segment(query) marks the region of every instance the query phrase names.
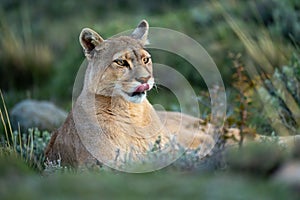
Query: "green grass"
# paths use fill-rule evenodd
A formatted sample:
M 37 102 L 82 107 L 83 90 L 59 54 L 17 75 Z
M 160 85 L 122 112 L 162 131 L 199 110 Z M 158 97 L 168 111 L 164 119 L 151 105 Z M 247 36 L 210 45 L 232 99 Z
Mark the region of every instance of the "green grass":
M 116 174 L 105 174 L 97 175 L 93 174 L 71 175 L 65 175 L 43 178 L 37 176 L 18 178 L 18 183 L 8 180 L 4 182 L 0 181 L 1 190 L 6 192 L 1 192 L 1 199 L 84 199 L 177 199 L 226 199 L 230 200 L 237 199 L 296 199 L 296 194 L 291 192 L 286 188 L 275 184 L 244 176 L 235 176 L 231 174 L 207 175 L 195 175 L 172 173 L 173 174 L 157 173 L 152 174 L 140 175 Z
M 99 173 L 84 171 L 75 173 L 69 172 L 55 174 L 50 176 L 42 177 L 36 174 L 32 174 L 25 163 L 22 163 L 20 159 L 15 159 L 11 156 L 4 160 L 2 155 L 0 158 L 0 167 L 1 171 L 0 178 L 0 191 L 1 199 L 84 199 L 168 199 L 226 199 L 230 200 L 235 199 L 296 199 L 297 194 L 282 184 L 276 184 L 272 180 L 229 172 L 223 172 L 213 173 L 209 172 L 203 173 L 196 173 L 169 171 L 165 170 L 144 174 L 126 174 L 121 172 L 103 171 Z

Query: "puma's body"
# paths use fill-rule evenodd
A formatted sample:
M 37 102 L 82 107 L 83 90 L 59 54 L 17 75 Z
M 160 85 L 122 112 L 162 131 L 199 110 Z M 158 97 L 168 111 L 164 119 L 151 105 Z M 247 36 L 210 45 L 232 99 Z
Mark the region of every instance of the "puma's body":
M 213 145 L 213 141 L 212 136 L 208 135 L 210 126 L 200 119 L 195 118 L 190 116 L 175 112 L 156 112 L 148 101 L 146 100 L 138 104 L 127 102 L 120 98 L 119 102 L 115 102 L 118 106 L 114 107 L 111 102 L 111 97 L 99 96 L 95 96 L 96 104 L 96 117 L 99 124 L 101 125 L 102 133 L 107 140 L 111 141 L 111 145 L 118 148 L 112 149 L 105 146 L 98 148 L 106 159 L 114 160 L 116 158 L 118 149 L 133 153 L 144 153 L 148 151 L 158 138 L 162 138 L 160 144 L 163 145 L 171 140 L 173 136 L 177 136 L 178 142 L 187 147 L 195 149 L 201 145 L 209 146 Z M 73 118 L 72 110 L 61 128 L 54 132 L 50 142 L 46 151 L 46 155 L 49 160 L 55 160 L 60 159 L 65 164 L 76 166 L 96 162 L 97 160 L 86 148 L 82 142 Z M 197 131 L 197 135 L 193 134 Z
M 135 155 L 143 154 L 150 150 L 158 139 L 161 146 L 175 139 L 179 144 L 189 148 L 196 148 L 202 145 L 211 147 L 214 142 L 209 125 L 204 126 L 204 122 L 199 119 L 179 113 L 167 112 L 156 112 L 146 98 L 146 92 L 152 88 L 154 84 L 154 80 L 152 72 L 152 64 L 150 54 L 143 48 L 147 41 L 148 25 L 147 21 L 142 21 L 132 34 L 131 36 L 123 36 L 116 38 L 104 40 L 95 32 L 90 29 L 83 29 L 80 38 L 80 42 L 85 52 L 86 57 L 88 61 L 88 65 L 85 76 L 83 89 L 64 124 L 53 135 L 45 153 L 48 160 L 54 160 L 61 159 L 62 163 L 76 166 L 96 161 L 112 161 L 116 158 L 118 150 L 125 154 L 129 152 Z M 206 148 L 202 148 L 202 154 L 205 154 Z
M 84 50 L 88 63 L 85 75 L 83 89 L 62 127 L 53 133 L 51 140 L 45 152 L 46 157 L 51 161 L 61 160 L 63 164 L 76 166 L 98 162 L 114 162 L 118 157 L 130 152 L 135 160 L 135 155 L 143 155 L 153 147 L 157 140 L 162 147 L 170 141 L 174 141 L 187 148 L 195 149 L 201 147 L 200 154 L 205 155 L 210 151 L 216 142 L 213 136 L 218 130 L 210 124 L 200 119 L 180 113 L 170 112 L 156 112 L 146 98 L 146 93 L 154 86 L 154 80 L 152 72 L 152 64 L 150 54 L 143 48 L 147 41 L 148 25 L 147 21 L 142 21 L 131 35 L 104 40 L 95 32 L 90 29 L 83 29 L 80 35 L 80 42 Z M 238 135 L 238 129 L 231 129 L 232 134 Z

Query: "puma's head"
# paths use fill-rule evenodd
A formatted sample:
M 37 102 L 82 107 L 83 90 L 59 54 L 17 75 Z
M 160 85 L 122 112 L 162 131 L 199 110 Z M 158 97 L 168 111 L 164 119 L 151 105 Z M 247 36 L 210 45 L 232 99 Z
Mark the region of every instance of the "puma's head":
M 94 31 L 88 28 L 84 28 L 81 33 L 79 39 L 84 51 L 89 64 L 85 76 L 85 84 L 89 84 L 89 87 L 97 94 L 105 96 L 121 96 L 127 101 L 135 103 L 141 103 L 146 97 L 146 92 L 153 87 L 154 81 L 152 69 L 151 55 L 143 48 L 147 42 L 147 38 L 149 26 L 146 20 L 142 20 L 130 36 L 123 36 L 115 38 L 112 38 L 105 40 L 98 34 Z

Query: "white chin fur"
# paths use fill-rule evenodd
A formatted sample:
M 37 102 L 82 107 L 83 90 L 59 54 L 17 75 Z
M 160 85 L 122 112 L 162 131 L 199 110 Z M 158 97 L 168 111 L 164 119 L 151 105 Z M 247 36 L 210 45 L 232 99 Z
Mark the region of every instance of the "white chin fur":
M 121 96 L 127 101 L 134 103 L 141 103 L 146 97 L 146 91 L 145 94 L 133 96 L 132 97 L 127 94 L 123 92 L 120 94 L 122 94 Z

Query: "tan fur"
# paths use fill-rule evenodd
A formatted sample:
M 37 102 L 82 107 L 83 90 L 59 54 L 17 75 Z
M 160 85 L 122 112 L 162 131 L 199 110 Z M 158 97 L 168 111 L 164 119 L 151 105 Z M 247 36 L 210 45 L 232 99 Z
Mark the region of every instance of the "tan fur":
M 203 120 L 179 113 L 171 112 L 156 112 L 152 106 L 145 97 L 147 95 L 135 96 L 130 95 L 142 84 L 146 83 L 152 88 L 154 83 L 154 79 L 152 73 L 152 65 L 150 54 L 143 48 L 147 41 L 148 25 L 147 21 L 142 21 L 134 31 L 131 36 L 125 36 L 104 40 L 94 31 L 90 29 L 83 29 L 80 35 L 80 42 L 83 48 L 88 61 L 88 65 L 85 76 L 83 89 L 62 127 L 53 133 L 51 140 L 45 152 L 46 157 L 50 160 L 54 160 L 61 159 L 62 163 L 74 166 L 93 163 L 100 161 L 115 161 L 118 149 L 124 152 L 131 152 L 137 154 L 142 153 L 146 153 L 153 144 L 160 138 L 162 146 L 175 138 L 178 143 L 188 148 L 196 148 L 201 147 L 201 154 L 206 155 L 215 143 L 213 136 L 215 129 L 212 125 L 204 122 Z M 126 66 L 122 66 L 123 61 L 127 61 Z
M 144 49 L 144 45 L 147 41 L 148 26 L 147 22 L 142 21 L 132 35 L 107 40 L 103 40 L 98 34 L 90 29 L 83 29 L 80 37 L 80 41 L 85 53 L 87 59 L 89 63 L 86 71 L 83 91 L 62 127 L 53 133 L 51 140 L 45 152 L 46 157 L 50 160 L 55 160 L 60 159 L 65 164 L 76 166 L 86 163 L 94 162 L 97 160 L 86 147 L 83 140 L 93 143 L 95 141 L 90 141 L 78 131 L 75 120 L 74 114 L 84 115 L 84 107 L 90 107 L 85 99 L 89 96 L 94 99 L 95 111 L 88 111 L 87 116 L 83 119 L 93 118 L 101 129 L 101 139 L 99 149 L 91 149 L 106 160 L 114 160 L 116 155 L 117 148 L 125 152 L 144 153 L 160 138 L 160 144 L 163 145 L 175 137 L 177 142 L 190 148 L 195 148 L 204 143 L 212 145 L 213 141 L 207 126 L 201 129 L 198 128 L 204 123 L 202 120 L 178 113 L 160 112 L 157 113 L 146 98 L 140 98 L 134 99 L 127 97 L 125 92 L 132 93 L 136 87 L 140 85 L 140 81 L 148 83 L 152 89 L 154 83 L 154 79 L 152 73 L 152 65 L 150 54 Z M 120 66 L 116 60 L 126 60 L 129 66 Z M 108 141 L 109 143 L 101 143 L 101 141 Z

